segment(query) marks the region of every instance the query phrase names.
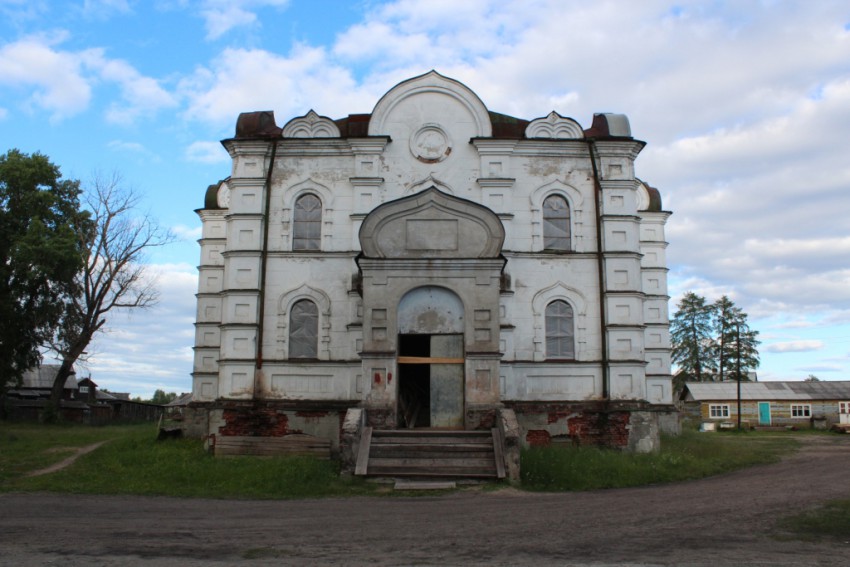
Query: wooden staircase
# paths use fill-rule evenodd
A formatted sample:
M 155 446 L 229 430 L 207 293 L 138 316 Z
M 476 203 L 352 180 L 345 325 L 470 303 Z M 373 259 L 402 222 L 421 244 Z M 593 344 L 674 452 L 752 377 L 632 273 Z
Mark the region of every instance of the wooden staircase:
M 354 474 L 375 477 L 412 478 L 455 478 L 500 479 L 505 477 L 505 470 L 502 439 L 498 429 L 475 431 L 436 430 L 418 429 L 390 430 L 375 430 L 367 426 L 362 433 Z

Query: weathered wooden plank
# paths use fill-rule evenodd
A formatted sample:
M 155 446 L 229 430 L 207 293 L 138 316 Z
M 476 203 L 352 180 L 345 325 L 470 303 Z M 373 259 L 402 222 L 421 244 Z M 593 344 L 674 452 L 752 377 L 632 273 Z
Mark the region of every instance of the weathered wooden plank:
M 463 364 L 465 361 L 463 357 L 428 357 L 406 356 L 399 356 L 397 359 L 398 364 Z
M 495 471 L 495 466 L 491 457 L 489 458 L 472 458 L 450 459 L 418 458 L 370 458 L 369 463 L 369 469 L 385 467 L 426 467 L 434 469 L 439 469 L 455 467 L 462 467 Z
M 423 444 L 415 443 L 372 443 L 372 453 L 376 450 L 380 450 L 384 452 L 397 450 L 429 452 L 474 452 L 483 451 L 493 453 L 493 447 L 492 443 L 475 443 L 453 444 L 433 444 L 427 443 Z
M 331 440 L 300 434 L 294 434 L 282 437 L 217 436 L 215 446 L 215 456 L 250 455 L 266 456 L 287 455 L 312 455 L 326 458 L 330 457 Z
M 474 478 L 497 478 L 494 470 L 487 471 L 466 467 L 442 467 L 437 469 L 426 467 L 377 467 L 370 470 L 370 476 L 421 477 L 446 477 L 457 478 L 461 477 Z
M 498 478 L 502 479 L 506 477 L 505 464 L 503 450 L 503 445 L 504 445 L 501 432 L 498 428 L 492 428 L 492 438 L 494 457 L 497 475 Z
M 368 470 L 371 440 L 373 431 L 371 427 L 364 427 L 361 436 L 355 468 L 355 475 L 366 475 Z
M 373 431 L 372 440 L 372 445 L 452 445 L 463 446 L 489 445 L 493 442 L 487 437 L 453 439 L 448 437 L 376 437 Z

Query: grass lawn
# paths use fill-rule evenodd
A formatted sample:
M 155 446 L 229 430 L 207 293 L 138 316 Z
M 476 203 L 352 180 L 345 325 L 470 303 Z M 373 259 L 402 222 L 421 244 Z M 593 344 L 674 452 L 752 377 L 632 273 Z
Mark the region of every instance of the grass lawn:
M 378 494 L 381 488 L 360 478 L 339 477 L 337 462 L 307 457 L 238 457 L 216 458 L 204 451 L 200 441 L 194 439 L 156 440 L 156 427 L 150 424 L 125 426 L 92 427 L 77 425 L 12 424 L 0 422 L 0 491 L 55 491 L 77 493 L 163 495 L 182 497 L 275 499 Z M 773 462 L 796 448 L 798 442 L 779 433 L 707 434 L 687 431 L 678 437 L 665 439 L 660 454 L 640 455 L 593 448 L 553 447 L 524 450 L 522 456 L 522 489 L 540 491 L 561 491 L 634 486 L 691 479 L 725 472 L 752 465 Z M 82 456 L 68 468 L 42 476 L 28 477 L 28 473 L 61 461 L 82 447 L 100 441 L 108 441 L 94 452 Z
M 545 491 L 564 491 L 627 487 L 687 480 L 723 473 L 753 465 L 777 462 L 782 456 L 795 450 L 799 442 L 780 433 L 700 433 L 693 430 L 684 430 L 680 436 L 663 438 L 661 452 L 654 454 L 632 454 L 619 451 L 589 447 L 549 447 L 525 449 L 522 453 L 522 487 L 528 490 Z
M 215 458 L 203 450 L 202 443 L 195 439 L 177 439 L 156 441 L 157 430 L 154 425 L 91 427 L 76 425 L 6 424 L 0 422 L 0 491 L 55 491 L 75 493 L 161 495 L 184 497 L 277 499 L 356 495 L 373 493 L 378 488 L 357 478 L 349 479 L 339 477 L 337 463 L 310 457 L 239 457 Z M 66 458 L 78 448 L 104 440 L 108 442 L 95 451 L 81 457 L 71 466 L 58 472 L 36 477 L 26 477 L 27 473 L 43 468 Z

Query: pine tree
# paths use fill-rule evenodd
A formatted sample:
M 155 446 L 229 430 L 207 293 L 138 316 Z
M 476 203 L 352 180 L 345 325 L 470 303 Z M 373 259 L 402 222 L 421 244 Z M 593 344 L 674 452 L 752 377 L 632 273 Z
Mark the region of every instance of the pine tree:
M 750 329 L 747 320 L 747 315 L 728 298 L 725 294 L 713 304 L 714 312 L 715 354 L 720 382 L 727 378 L 747 380 L 747 371 L 757 368 L 760 362 L 757 347 L 760 342 L 757 338 L 759 332 Z
M 673 361 L 678 364 L 680 369 L 696 381 L 710 380 L 715 367 L 713 363 L 712 350 L 713 343 L 712 336 L 712 317 L 713 309 L 712 305 L 706 303 L 706 299 L 691 292 L 687 292 L 677 306 L 677 310 L 671 322 L 672 354 Z

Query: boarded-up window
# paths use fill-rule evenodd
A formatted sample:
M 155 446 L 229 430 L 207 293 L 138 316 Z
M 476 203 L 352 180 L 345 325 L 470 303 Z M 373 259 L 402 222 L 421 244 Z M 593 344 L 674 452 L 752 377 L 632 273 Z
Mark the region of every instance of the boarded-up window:
M 305 194 L 297 199 L 294 208 L 293 237 L 293 250 L 320 250 L 322 206 L 320 199 L 312 194 Z
M 543 207 L 543 219 L 544 249 L 548 250 L 563 251 L 570 251 L 570 211 L 568 203 L 564 197 L 557 195 L 551 195 L 544 200 Z
M 546 358 L 575 359 L 574 320 L 572 307 L 565 301 L 557 300 L 547 305 L 545 313 L 546 341 Z
M 312 301 L 304 299 L 296 302 L 292 307 L 290 312 L 289 353 L 289 358 L 317 358 L 318 348 L 318 308 Z

